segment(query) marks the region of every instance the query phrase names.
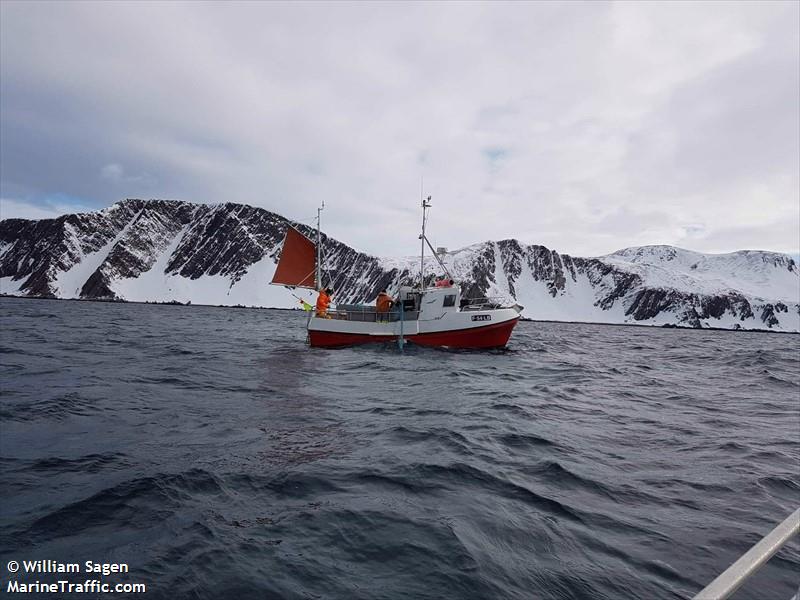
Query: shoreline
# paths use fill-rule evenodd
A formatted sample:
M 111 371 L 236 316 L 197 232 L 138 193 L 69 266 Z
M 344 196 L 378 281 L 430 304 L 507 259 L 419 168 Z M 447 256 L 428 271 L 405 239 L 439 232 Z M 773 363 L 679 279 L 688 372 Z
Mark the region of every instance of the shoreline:
M 177 301 L 159 302 L 101 299 L 64 298 L 33 296 L 22 296 L 0 293 L 0 299 L 7 298 L 30 300 L 41 300 L 75 302 L 87 302 L 160 306 L 220 308 L 231 309 L 264 310 L 276 310 L 294 312 L 305 312 L 299 308 L 253 306 L 237 305 L 225 305 L 190 303 L 182 303 Z M 757 329 L 745 328 L 737 329 L 717 327 L 705 327 L 699 328 L 673 324 L 664 324 L 660 325 L 639 323 L 614 323 L 590 321 L 563 321 L 544 319 L 534 319 L 526 317 L 521 317 L 520 322 L 595 325 L 618 327 L 635 327 L 657 329 L 674 329 L 690 331 L 718 331 L 736 333 L 752 333 L 775 334 L 800 335 L 800 331 L 786 331 L 766 329 Z

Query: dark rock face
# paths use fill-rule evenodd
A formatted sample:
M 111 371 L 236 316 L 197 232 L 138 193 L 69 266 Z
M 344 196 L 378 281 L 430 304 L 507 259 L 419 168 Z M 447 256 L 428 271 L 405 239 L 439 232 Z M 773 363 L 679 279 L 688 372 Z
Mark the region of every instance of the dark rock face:
M 734 292 L 730 292 L 724 295 L 712 296 L 698 296 L 698 302 L 701 307 L 700 317 L 704 319 L 711 318 L 721 318 L 726 312 L 730 312 L 732 315 L 737 316 L 742 320 L 753 317 L 753 311 L 750 302 L 742 295 Z
M 775 314 L 775 307 L 771 304 L 765 304 L 762 310 L 761 317 L 762 322 L 766 324 L 770 328 L 775 326 L 779 324 L 779 321 Z
M 723 295 L 714 296 L 683 293 L 675 290 L 663 289 L 643 289 L 636 293 L 633 302 L 625 313 L 639 321 L 651 319 L 665 311 L 674 311 L 686 307 L 682 313 L 682 319 L 687 324 L 693 327 L 702 327 L 701 320 L 710 318 L 719 319 L 728 312 L 742 320 L 753 317 L 753 312 L 749 301 L 740 294 L 733 292 Z
M 181 226 L 190 226 L 167 266 L 167 272 L 176 272 L 185 278 L 196 279 L 204 274 L 230 276 L 235 283 L 246 273 L 248 267 L 261 259 L 267 250 L 273 249 L 284 237 L 288 221 L 276 214 L 253 207 L 228 203 L 217 206 L 200 206 L 196 208 L 191 220 Z
M 626 311 L 626 315 L 631 315 L 635 320 L 640 321 L 650 319 L 661 313 L 675 308 L 676 304 L 680 299 L 679 295 L 673 290 L 656 289 L 644 289 L 637 292 L 632 303 Z
M 461 291 L 463 297 L 474 298 L 481 298 L 486 297 L 491 284 L 496 282 L 495 277 L 495 268 L 496 268 L 494 247 L 491 243 L 487 243 L 483 249 L 475 255 L 468 280 L 461 283 Z
M 596 305 L 605 310 L 610 309 L 616 302 L 620 301 L 633 290 L 641 286 L 642 282 L 640 277 L 633 273 L 624 272 L 614 268 L 595 259 L 591 259 L 591 262 L 586 262 L 582 267 L 587 274 L 590 281 L 596 281 L 598 286 L 608 276 L 612 278 L 613 285 L 601 298 L 597 300 Z
M 101 211 L 37 221 L 17 219 L 0 220 L 0 278 L 10 278 L 24 295 L 48 297 L 76 295 L 88 299 L 119 299 L 114 282 L 135 279 L 157 267 L 166 275 L 194 280 L 207 276 L 223 276 L 231 289 L 261 260 L 278 261 L 289 220 L 263 209 L 237 204 L 201 205 L 178 201 L 129 199 Z M 651 322 L 656 319 L 693 327 L 707 326 L 709 320 L 734 317 L 746 327 L 785 328 L 781 321 L 800 313 L 800 304 L 756 301 L 734 290 L 710 294 L 682 291 L 666 286 L 648 286 L 642 276 L 655 252 L 668 270 L 684 260 L 685 268 L 698 272 L 704 267 L 686 262 L 686 251 L 664 246 L 625 249 L 615 254 L 615 259 L 569 257 L 539 245 L 523 245 L 513 238 L 470 246 L 454 266 L 464 298 L 484 298 L 505 289 L 512 299 L 527 295 L 536 287 L 556 302 L 578 289 L 587 306 L 574 320 L 584 320 L 593 311 L 617 310 L 630 322 Z M 379 291 L 418 282 L 417 265 L 412 261 L 387 269 L 381 259 L 360 252 L 323 234 L 322 242 L 325 270 L 323 284 L 335 288 L 337 303 L 373 302 Z M 739 252 L 756 264 L 797 273 L 797 266 L 791 258 L 771 253 Z M 60 290 L 59 277 L 88 257 L 100 263 L 90 274 L 81 272 L 78 290 Z M 316 232 L 304 225 L 296 226 L 312 239 Z M 639 263 L 636 269 L 625 268 L 624 261 Z M 429 270 L 425 280 L 430 285 L 435 275 Z
M 85 284 L 82 286 L 80 295 L 82 298 L 95 299 L 117 299 L 117 295 L 110 288 L 107 284 L 107 281 L 100 269 L 96 269 L 87 280 Z
M 503 270 L 506 276 L 508 287 L 512 295 L 516 296 L 515 284 L 522 272 L 522 258 L 524 254 L 522 247 L 517 240 L 512 239 L 510 240 L 502 240 L 497 243 L 499 249 L 502 262 Z
M 527 257 L 527 262 L 533 275 L 535 280 L 546 282 L 548 290 L 551 296 L 555 297 L 560 291 L 563 291 L 566 281 L 565 267 L 564 266 L 565 262 L 571 265 L 571 259 L 568 255 L 564 255 L 565 261 L 557 252 L 549 250 L 543 246 L 529 246 Z M 574 279 L 574 270 L 571 273 Z

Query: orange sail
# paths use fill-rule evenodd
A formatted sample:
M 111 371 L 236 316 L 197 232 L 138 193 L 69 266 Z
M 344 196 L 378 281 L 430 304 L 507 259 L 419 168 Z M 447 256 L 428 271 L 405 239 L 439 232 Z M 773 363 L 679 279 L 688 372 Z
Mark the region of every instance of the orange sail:
M 316 289 L 316 245 L 293 227 L 288 227 L 280 258 L 271 283 L 295 287 L 303 287 Z

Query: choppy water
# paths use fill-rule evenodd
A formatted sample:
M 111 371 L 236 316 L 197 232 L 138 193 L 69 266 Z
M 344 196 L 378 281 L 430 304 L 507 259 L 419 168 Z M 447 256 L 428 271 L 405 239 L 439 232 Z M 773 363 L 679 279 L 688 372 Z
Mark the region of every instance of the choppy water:
M 8 560 L 46 559 L 129 563 L 131 573 L 108 580 L 147 583 L 147 598 L 646 598 L 687 598 L 694 594 L 800 504 L 800 336 L 521 322 L 505 352 L 449 352 L 413 348 L 400 356 L 394 346 L 328 350 L 306 348 L 303 315 L 278 311 L 2 299 L 0 442 L 2 501 L 0 512 L 0 582 L 6 586 Z M 800 553 L 796 542 L 773 559 L 736 597 L 790 599 L 800 583 Z M 52 581 L 48 576 L 20 576 L 19 581 Z

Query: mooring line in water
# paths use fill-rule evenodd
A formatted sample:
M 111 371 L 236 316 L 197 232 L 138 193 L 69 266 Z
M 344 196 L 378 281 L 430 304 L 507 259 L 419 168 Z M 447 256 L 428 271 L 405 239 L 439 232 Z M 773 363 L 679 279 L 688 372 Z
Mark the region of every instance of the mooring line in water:
M 401 299 L 400 306 L 400 335 L 398 341 L 399 348 L 402 354 L 404 351 L 404 306 Z

